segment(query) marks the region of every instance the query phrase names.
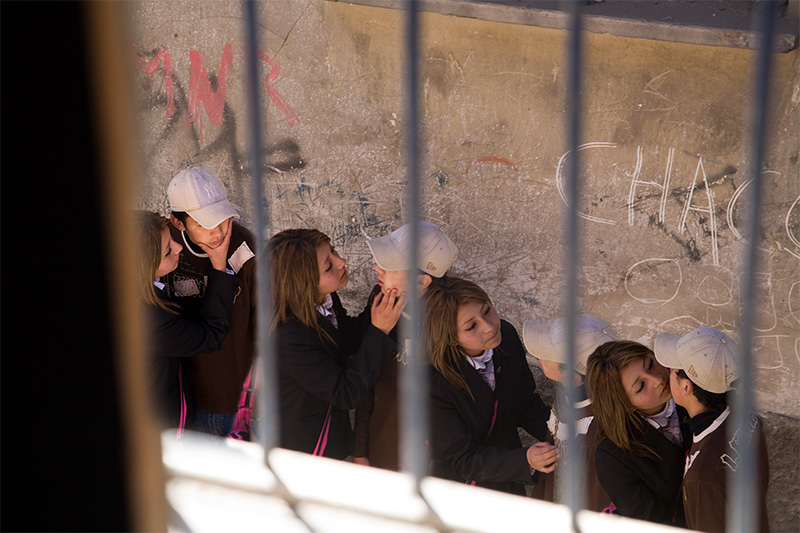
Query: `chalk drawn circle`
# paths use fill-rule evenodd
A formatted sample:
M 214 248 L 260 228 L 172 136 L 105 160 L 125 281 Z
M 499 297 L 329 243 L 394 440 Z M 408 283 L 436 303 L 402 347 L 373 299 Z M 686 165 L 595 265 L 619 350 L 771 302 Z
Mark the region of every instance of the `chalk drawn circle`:
M 733 298 L 733 294 L 731 285 L 714 276 L 707 276 L 698 284 L 697 295 L 698 299 L 704 304 L 712 306 L 723 306 L 729 304 Z
M 799 364 L 800 362 L 800 337 L 799 337 L 795 339 L 795 355 L 798 361 Z
M 796 309 L 793 300 L 796 299 L 800 302 L 800 282 L 794 282 L 791 287 L 789 291 L 788 299 L 788 303 L 789 311 L 791 315 L 796 321 L 800 323 L 800 315 L 797 314 L 800 313 L 800 305 Z
M 666 258 L 650 258 L 638 262 L 631 266 L 625 275 L 624 282 L 626 291 L 633 299 L 646 304 L 665 304 L 676 298 L 682 284 L 682 273 L 680 265 L 677 260 Z M 664 289 L 665 297 L 654 297 L 653 293 L 659 286 L 659 282 Z M 674 292 L 669 296 L 670 284 L 674 285 Z M 668 279 L 668 283 L 662 282 Z
M 790 207 L 787 213 L 785 221 L 785 230 L 790 241 L 796 246 L 800 249 L 800 241 L 794 234 L 791 224 L 791 216 L 794 210 L 800 201 L 800 197 L 798 197 Z

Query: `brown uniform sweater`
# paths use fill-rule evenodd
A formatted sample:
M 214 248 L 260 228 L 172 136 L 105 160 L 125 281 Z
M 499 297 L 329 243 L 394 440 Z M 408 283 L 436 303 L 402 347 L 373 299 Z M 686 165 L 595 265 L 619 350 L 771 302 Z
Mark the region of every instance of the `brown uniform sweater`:
M 730 409 L 725 409 L 710 425 L 698 434 L 694 435 L 692 444 L 686 459 L 683 489 L 684 508 L 688 527 L 695 530 L 713 533 L 724 533 L 726 521 L 726 504 L 729 500 L 728 483 L 732 483 L 732 473 L 736 471 L 739 455 L 740 439 L 743 433 L 739 431 L 732 437 L 727 435 L 727 419 L 730 413 Z M 759 533 L 769 533 L 766 509 L 766 493 L 769 479 L 767 453 L 760 422 L 754 418 L 751 426 L 746 428 L 747 433 L 751 433 L 757 447 L 758 482 L 756 501 L 752 502 L 752 510 L 760 515 L 756 522 Z

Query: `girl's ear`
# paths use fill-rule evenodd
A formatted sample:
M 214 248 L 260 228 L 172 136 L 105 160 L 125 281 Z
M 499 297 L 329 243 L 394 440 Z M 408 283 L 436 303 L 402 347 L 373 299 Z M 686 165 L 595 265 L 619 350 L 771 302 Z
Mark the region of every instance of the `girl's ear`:
M 693 394 L 693 388 L 694 386 L 690 379 L 683 379 L 681 383 L 680 382 L 681 387 L 681 391 L 684 396 L 688 396 Z
M 170 220 L 173 225 L 180 231 L 185 231 L 186 229 L 184 225 L 178 218 L 173 215 L 170 215 Z
M 428 274 L 420 274 L 418 277 L 418 283 L 419 289 L 425 290 L 432 282 L 432 278 L 433 277 Z

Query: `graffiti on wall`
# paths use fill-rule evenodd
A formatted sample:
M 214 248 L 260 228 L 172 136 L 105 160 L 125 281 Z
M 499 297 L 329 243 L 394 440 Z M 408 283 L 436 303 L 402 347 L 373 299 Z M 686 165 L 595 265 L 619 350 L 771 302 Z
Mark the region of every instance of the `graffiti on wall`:
M 220 66 L 214 79 L 216 88 L 212 87 L 212 78 L 209 76 L 204 53 L 194 49 L 190 51 L 189 56 L 191 66 L 188 99 L 188 125 L 196 124 L 199 129 L 202 144 L 202 127 L 201 106 L 211 124 L 219 125 L 223 123 L 226 100 L 228 75 L 233 65 L 233 46 L 228 42 L 223 48 Z M 171 54 L 168 48 L 162 48 L 152 53 L 150 59 L 142 59 L 135 46 L 131 43 L 131 52 L 135 64 L 139 72 L 149 75 L 155 75 L 159 70 L 163 71 L 166 100 L 165 105 L 165 117 L 169 118 L 177 111 L 175 100 L 175 82 Z M 287 101 L 274 86 L 280 72 L 280 64 L 272 55 L 260 49 L 256 56 L 270 67 L 262 82 L 263 88 L 273 102 L 284 115 L 289 126 L 297 124 L 300 120 Z M 246 49 L 242 46 L 242 53 L 247 53 Z
M 693 153 L 672 147 L 650 150 L 645 146 L 618 147 L 615 143 L 595 142 L 582 145 L 582 191 L 579 213 L 584 222 L 586 260 L 582 277 L 584 305 L 633 331 L 645 343 L 653 331 L 685 332 L 705 324 L 738 336 L 742 279 L 740 254 L 746 244 L 742 216 L 745 197 L 752 183 L 722 158 Z M 483 280 L 497 294 L 514 302 L 512 311 L 524 319 L 532 313 L 552 316 L 552 308 L 560 303 L 549 297 L 548 289 L 561 283 L 558 273 L 560 208 L 553 208 L 554 201 L 569 208 L 564 182 L 566 154 L 554 158 L 552 167 L 539 169 L 523 154 L 487 153 L 450 159 L 428 175 L 435 205 L 428 213 L 450 227 L 457 240 L 461 226 L 468 226 L 469 239 L 461 239 L 465 252 L 458 267 L 475 279 Z M 771 198 L 764 207 L 762 254 L 766 259 L 757 271 L 756 328 L 757 368 L 791 374 L 800 365 L 800 341 L 790 332 L 800 324 L 800 282 L 796 268 L 800 253 L 800 198 L 795 191 Z M 761 177 L 776 187 L 787 180 L 782 173 L 765 169 Z M 497 233 L 520 245 L 509 251 L 495 244 Z M 504 209 L 485 211 L 494 200 L 503 200 Z M 471 250 L 471 241 L 483 243 Z
M 674 188 L 675 148 L 668 148 L 660 181 L 643 179 L 642 174 L 643 149 L 637 146 L 635 166 L 625 173 L 629 180 L 624 217 L 616 219 L 579 212 L 579 216 L 591 224 L 607 226 L 635 226 L 639 221 L 668 235 L 683 247 L 682 257 L 635 257 L 624 276 L 624 290 L 630 298 L 641 304 L 662 307 L 680 298 L 687 313 L 660 323 L 660 330 L 669 330 L 678 323 L 695 327 L 706 325 L 733 332 L 737 325 L 730 320 L 739 314 L 730 312 L 742 281 L 734 266 L 728 267 L 721 260 L 720 234 L 727 229 L 735 241 L 744 242 L 745 238 L 737 224 L 736 212 L 743 200 L 743 193 L 752 183 L 752 179 L 746 179 L 739 184 L 728 183 L 734 190 L 725 201 L 719 201 L 714 189 L 727 180 L 725 175 L 711 179 L 706 170 L 703 156 L 698 156 L 693 175 L 683 176 L 682 185 Z M 786 366 L 785 353 L 791 353 L 800 361 L 796 339 L 782 333 L 780 317 L 790 316 L 800 323 L 792 305 L 799 281 L 777 283 L 774 272 L 757 272 L 759 292 L 756 303 L 758 317 L 756 342 L 760 356 L 756 366 L 766 369 L 777 369 Z M 782 209 L 778 217 L 782 227 L 774 229 L 788 241 L 783 246 L 778 238 L 771 239 L 774 249 L 759 248 L 766 254 L 780 256 L 791 263 L 800 258 L 800 242 L 796 234 L 800 200 L 790 198 L 784 217 Z M 564 165 L 568 152 L 560 157 L 556 170 L 556 187 L 563 204 L 568 206 L 564 185 Z M 582 145 L 577 150 L 604 150 L 617 148 L 613 143 L 595 142 Z M 668 201 L 677 201 L 680 207 L 677 217 L 671 220 L 667 213 Z M 689 232 L 690 214 L 700 228 L 695 237 L 685 237 Z M 657 197 L 651 204 L 656 211 L 648 213 L 641 198 L 648 195 Z M 765 179 L 780 180 L 780 172 L 762 171 Z M 692 285 L 690 296 L 686 291 L 687 280 Z M 708 258 L 709 262 L 701 264 L 702 257 Z M 735 172 L 734 167 L 727 167 L 728 171 Z M 787 304 L 786 314 L 781 308 Z M 695 301 L 686 302 L 687 296 Z
M 189 72 L 182 76 L 175 71 L 172 51 L 166 46 L 143 52 L 131 43 L 130 50 L 135 70 L 143 75 L 139 82 L 151 88 L 143 92 L 145 108 L 155 111 L 161 107 L 160 117 L 151 124 L 145 144 L 145 157 L 151 168 L 156 169 L 165 162 L 171 167 L 213 161 L 227 168 L 226 174 L 234 196 L 245 194 L 247 176 L 251 174 L 249 161 L 237 141 L 238 118 L 229 97 L 229 82 L 243 78 L 235 75 L 235 48 L 230 42 L 222 47 L 219 66 L 209 64 L 203 51 L 192 49 L 189 53 Z M 263 172 L 282 173 L 304 168 L 307 163 L 297 142 L 293 138 L 286 137 L 272 140 L 264 149 Z M 300 119 L 284 95 L 275 87 L 281 68 L 280 62 L 270 53 L 259 49 L 257 56 L 267 70 L 261 82 L 264 92 L 279 111 L 290 128 L 299 123 Z M 184 138 L 187 131 L 192 132 L 191 139 L 193 146 L 188 147 L 175 140 Z M 212 137 L 204 129 L 204 123 L 215 126 Z M 247 48 L 241 47 L 241 54 L 247 54 Z

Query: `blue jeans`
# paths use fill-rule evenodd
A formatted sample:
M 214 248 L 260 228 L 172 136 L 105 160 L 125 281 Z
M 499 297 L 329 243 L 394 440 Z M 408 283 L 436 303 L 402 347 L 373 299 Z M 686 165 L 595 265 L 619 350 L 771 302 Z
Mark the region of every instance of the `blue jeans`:
M 235 415 L 226 415 L 211 413 L 197 407 L 194 424 L 191 429 L 197 431 L 219 436 L 227 436 L 232 430 L 235 419 Z

